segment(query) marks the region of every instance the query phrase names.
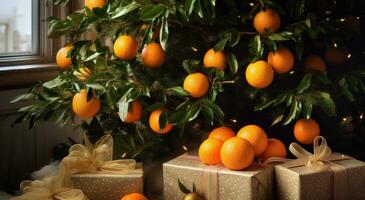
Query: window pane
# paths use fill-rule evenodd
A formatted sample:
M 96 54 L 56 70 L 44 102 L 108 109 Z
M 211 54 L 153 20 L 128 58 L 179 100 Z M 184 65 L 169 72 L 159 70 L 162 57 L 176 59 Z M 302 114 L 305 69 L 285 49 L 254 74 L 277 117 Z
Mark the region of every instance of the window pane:
M 1 0 L 0 12 L 0 55 L 1 57 L 5 56 L 16 55 L 32 54 L 37 52 L 37 22 L 37 7 L 36 0 Z

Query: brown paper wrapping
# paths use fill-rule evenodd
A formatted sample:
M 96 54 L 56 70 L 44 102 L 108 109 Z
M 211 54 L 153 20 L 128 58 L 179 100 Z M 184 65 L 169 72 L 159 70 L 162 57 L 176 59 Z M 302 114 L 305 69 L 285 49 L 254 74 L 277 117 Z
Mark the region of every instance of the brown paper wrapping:
M 220 169 L 218 173 L 218 200 L 245 200 L 258 199 L 256 200 L 270 199 L 274 196 L 272 192 L 273 184 L 273 167 L 269 167 L 263 168 L 256 165 L 242 171 L 234 171 L 224 168 Z M 178 179 L 180 179 L 188 188 L 192 188 L 193 183 L 198 184 L 201 180 L 203 174 L 203 170 L 208 166 L 202 163 L 197 159 L 187 159 L 184 155 L 176 158 L 163 164 L 164 190 L 164 199 L 169 200 L 182 200 L 185 194 L 179 190 Z M 197 188 L 198 192 L 201 188 Z
M 143 193 L 143 172 L 142 167 L 138 167 L 137 173 L 127 174 L 99 173 L 91 173 L 75 174 L 71 176 L 71 183 L 73 188 L 81 189 L 90 200 L 120 200 L 124 195 L 135 192 Z
M 318 164 L 309 166 L 305 165 L 297 166 L 292 166 L 293 161 L 279 165 L 275 165 L 276 192 L 279 200 L 329 200 L 334 199 L 333 194 L 333 172 L 330 167 L 325 164 Z M 365 163 L 353 158 L 349 158 L 347 159 L 330 161 L 332 163 L 343 167 L 346 169 L 347 177 L 344 184 L 348 187 L 342 189 L 347 189 L 346 193 L 347 197 L 346 199 L 357 200 L 365 200 Z

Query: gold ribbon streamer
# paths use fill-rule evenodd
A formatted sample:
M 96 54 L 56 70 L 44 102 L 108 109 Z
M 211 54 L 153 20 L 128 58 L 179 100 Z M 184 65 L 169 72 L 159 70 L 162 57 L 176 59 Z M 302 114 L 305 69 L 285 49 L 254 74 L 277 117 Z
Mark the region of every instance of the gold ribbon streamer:
M 291 143 L 289 147 L 289 151 L 298 159 L 290 159 L 275 157 L 269 158 L 262 164 L 266 165 L 272 163 L 287 163 L 287 167 L 291 168 L 303 166 L 313 167 L 318 166 L 324 166 L 329 168 L 333 173 L 333 200 L 347 200 L 347 172 L 345 167 L 337 164 L 333 163 L 333 161 L 337 161 L 351 159 L 351 157 L 346 156 L 342 154 L 336 154 L 332 153 L 332 150 L 328 147 L 327 142 L 325 138 L 321 136 L 317 136 L 313 142 L 313 154 L 309 152 L 302 147 L 296 143 Z
M 61 183 L 59 177 L 51 176 L 53 177 L 47 177 L 42 180 L 31 181 L 29 180 L 24 181 L 19 185 L 24 194 L 17 197 L 11 199 L 13 200 L 88 200 L 88 198 L 84 195 L 82 191 L 78 189 L 64 188 L 61 187 Z
M 71 184 L 71 178 L 70 178 L 73 174 L 84 173 L 102 173 L 104 172 L 118 174 L 137 174 L 142 172 L 140 168 L 136 168 L 136 161 L 133 159 L 125 159 L 113 160 L 113 137 L 109 134 L 105 135 L 96 142 L 95 146 L 93 146 L 89 139 L 85 135 L 85 145 L 80 144 L 76 144 L 71 147 L 69 151 L 69 155 L 64 158 L 61 162 L 60 167 L 60 175 L 63 181 L 63 185 L 70 186 Z

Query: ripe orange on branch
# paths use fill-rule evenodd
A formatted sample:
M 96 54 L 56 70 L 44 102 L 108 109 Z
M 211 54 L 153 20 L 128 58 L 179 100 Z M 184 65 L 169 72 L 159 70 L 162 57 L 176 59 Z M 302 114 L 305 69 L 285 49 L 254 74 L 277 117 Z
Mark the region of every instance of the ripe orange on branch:
M 274 32 L 277 32 L 280 27 L 280 17 L 277 12 L 271 9 L 265 9 L 267 10 L 263 10 L 257 13 L 254 18 L 254 26 L 257 32 L 262 33 L 264 33 L 268 30 L 270 30 Z
M 197 98 L 198 98 L 202 97 L 206 95 L 209 89 L 210 85 L 209 81 L 206 75 L 202 74 L 204 73 L 196 72 L 198 73 L 193 73 L 188 75 L 185 79 L 183 85 L 184 90 L 185 90 L 190 93 L 191 96 Z
M 89 8 L 91 10 L 93 10 L 95 8 L 101 8 L 106 4 L 106 0 L 85 0 L 85 6 Z
M 220 140 L 215 138 L 208 138 L 200 145 L 199 150 L 199 157 L 201 161 L 205 164 L 211 165 L 218 164 L 221 160 L 220 152 L 223 144 L 223 141 Z
M 85 89 L 81 89 L 79 93 L 75 94 L 72 101 L 72 106 L 74 113 L 78 116 L 82 118 L 91 118 L 97 114 L 99 112 L 100 108 L 100 102 L 95 95 L 88 101 L 87 100 L 87 92 Z
M 242 138 L 245 139 L 250 142 L 253 147 L 255 156 L 259 156 L 264 152 L 267 147 L 268 143 L 268 139 L 266 134 L 264 130 L 260 127 L 256 125 L 247 125 L 240 129 L 237 135 L 237 136 Z
M 217 128 L 216 128 L 212 131 L 210 132 L 209 137 L 210 138 L 215 138 L 220 140 L 224 142 L 225 141 L 228 139 L 236 136 L 235 132 L 231 129 L 227 127 L 219 127 Z
M 268 56 L 268 63 L 271 65 L 275 72 L 280 74 L 289 72 L 293 67 L 294 65 L 294 58 L 293 54 L 286 48 L 282 47 L 273 52 L 270 52 Z
M 274 72 L 272 68 L 267 62 L 261 60 L 256 62 L 249 64 L 246 70 L 245 76 L 247 81 L 252 87 L 260 89 L 267 87 L 272 83 L 274 76 Z
M 303 144 L 312 144 L 315 137 L 320 135 L 320 127 L 317 122 L 313 119 L 309 119 L 307 120 L 303 118 L 297 121 L 294 126 L 294 135 L 297 141 Z
M 160 119 L 161 114 L 165 111 L 161 108 L 154 111 L 150 114 L 149 121 L 150 128 L 156 133 L 161 134 L 165 134 L 169 132 L 170 132 L 174 125 L 168 124 L 161 130 L 159 121 Z
M 136 100 L 131 103 L 130 104 L 127 114 L 124 120 L 122 120 L 126 123 L 130 123 L 134 122 L 139 121 L 142 115 L 142 108 L 141 103 L 137 100 Z
M 72 64 L 72 62 L 71 57 L 69 57 L 67 56 L 73 48 L 73 46 L 71 45 L 69 45 L 62 48 L 57 52 L 56 57 L 56 62 L 59 67 L 60 68 L 64 70 L 68 69 Z
M 342 50 L 338 48 L 330 47 L 332 48 L 327 49 L 326 53 L 325 54 L 325 59 L 329 64 L 337 66 L 337 65 L 341 65 L 345 63 L 347 58 L 345 51 Z
M 160 44 L 156 43 L 150 43 L 143 48 L 141 56 L 142 57 L 142 61 L 144 65 L 150 68 L 158 68 L 164 63 L 165 59 L 165 53 Z
M 326 71 L 326 65 L 324 61 L 320 56 L 316 55 L 311 55 L 305 58 L 304 65 L 306 69 L 310 71 L 312 70 L 316 70 L 324 72 Z
M 121 198 L 123 199 L 120 200 L 148 200 L 143 194 L 137 193 L 132 193 L 128 194 Z
M 224 70 L 226 66 L 226 59 L 225 54 L 221 51 L 219 51 L 215 52 L 214 49 L 209 49 L 206 53 L 204 57 L 203 63 L 204 61 L 204 66 L 208 68 L 208 67 L 212 67 L 216 68 L 220 70 Z
M 119 59 L 124 60 L 129 60 L 135 58 L 137 54 L 138 50 L 138 43 L 135 38 L 132 37 L 127 35 L 123 35 L 118 37 L 114 44 L 114 53 Z
M 253 162 L 254 158 L 254 150 L 250 142 L 242 138 L 238 137 L 234 137 L 225 141 L 221 148 L 220 157 L 221 155 L 221 161 L 225 167 L 226 167 L 233 170 L 241 170 L 247 168 Z
M 285 158 L 287 155 L 287 150 L 284 144 L 279 140 L 274 138 L 270 138 L 269 140 L 268 138 L 268 144 L 266 149 L 262 155 L 261 154 L 260 159 L 264 161 L 265 160 L 271 157 L 278 157 Z

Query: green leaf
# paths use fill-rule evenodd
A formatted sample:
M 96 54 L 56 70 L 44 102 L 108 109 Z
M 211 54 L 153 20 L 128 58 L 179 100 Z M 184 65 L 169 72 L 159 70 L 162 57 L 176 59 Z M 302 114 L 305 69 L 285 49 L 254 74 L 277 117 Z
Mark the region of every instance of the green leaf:
M 192 192 L 188 189 L 187 188 L 180 180 L 181 179 L 178 179 L 178 183 L 180 191 L 186 194 L 190 193 Z
M 143 10 L 146 12 L 143 12 L 142 16 L 140 18 L 141 20 L 148 21 L 152 21 L 161 16 L 164 12 L 166 8 L 162 5 L 161 4 L 157 4 Z
M 163 17 L 162 20 L 161 28 L 160 29 L 160 33 L 159 37 L 161 46 L 164 50 L 166 50 L 166 46 L 168 39 L 169 35 L 168 18 L 169 17 Z M 168 11 L 165 12 L 168 14 Z
M 186 15 L 189 16 L 191 15 L 194 9 L 194 7 L 196 0 L 185 0 L 185 4 L 184 8 L 185 6 Z
M 336 107 L 329 93 L 325 92 L 316 92 L 312 95 L 315 97 L 316 101 L 316 105 L 320 106 L 323 111 L 329 116 L 335 116 L 336 114 Z
M 289 114 L 285 120 L 283 124 L 284 125 L 286 125 L 290 123 L 295 119 L 299 117 L 299 113 L 300 114 L 302 109 L 302 105 L 298 100 L 294 99 L 291 105 L 290 111 Z
M 299 84 L 297 88 L 297 92 L 298 94 L 302 94 L 304 92 L 310 87 L 311 83 L 312 74 L 309 73 L 305 75 Z
M 28 100 L 33 98 L 36 96 L 32 93 L 27 93 L 25 94 L 24 94 L 17 96 L 10 101 L 10 103 L 16 103 L 22 101 Z
M 230 38 L 226 37 L 222 39 L 214 46 L 214 50 L 215 52 L 222 51 L 223 51 L 227 42 L 229 39 Z
M 102 54 L 102 52 L 96 52 L 92 54 L 86 58 L 85 59 L 84 61 L 86 62 L 94 59 Z
M 256 35 L 250 43 L 250 47 L 252 48 L 254 53 L 257 57 L 261 57 L 263 55 L 264 51 L 264 47 L 262 43 L 260 35 Z
M 212 126 L 214 122 L 214 115 L 213 111 L 210 107 L 203 105 L 201 111 L 205 117 L 208 123 L 208 124 Z
M 231 73 L 233 74 L 237 73 L 238 69 L 238 63 L 236 58 L 234 54 L 230 53 L 229 55 L 228 53 L 228 62 L 230 69 Z
M 124 98 L 122 97 L 117 103 L 118 110 L 118 114 L 121 120 L 124 121 L 124 120 L 127 115 L 128 111 L 129 103 L 126 98 Z
M 284 119 L 285 115 L 283 114 L 281 114 L 277 116 L 273 121 L 271 125 L 272 126 L 273 126 L 279 123 Z
M 86 84 L 87 87 L 91 88 L 96 90 L 105 91 L 105 87 L 99 84 L 95 83 L 93 84 Z
M 179 111 L 172 113 L 168 119 L 168 123 L 171 124 L 176 124 L 185 123 L 187 119 L 187 112 L 185 111 Z
M 199 102 L 197 102 L 193 104 L 189 109 L 187 113 L 187 117 L 188 121 L 192 121 L 193 120 L 199 115 L 201 108 L 201 106 Z
M 206 99 L 201 99 L 202 103 L 212 109 L 213 112 L 216 119 L 221 120 L 225 119 L 224 118 L 224 113 L 220 107 L 210 100 Z
M 311 101 L 305 101 L 303 105 L 303 114 L 305 119 L 310 119 L 312 114 L 313 105 Z
M 202 18 L 204 17 L 204 16 L 201 4 L 201 0 L 197 0 L 195 8 L 196 8 L 195 11 L 201 19 Z
M 159 122 L 160 130 L 161 131 L 165 128 L 168 123 L 168 119 L 167 112 L 165 111 L 163 112 L 162 112 L 159 118 Z
M 189 95 L 189 93 L 182 88 L 184 87 L 178 86 L 177 87 L 169 88 L 167 91 L 172 93 L 173 94 L 177 96 L 184 97 L 190 96 Z
M 236 46 L 239 42 L 241 37 L 239 33 L 237 32 L 235 32 L 231 34 L 230 41 L 230 47 L 232 47 Z
M 61 79 L 59 76 L 54 79 L 44 83 L 42 86 L 46 88 L 50 89 L 61 86 L 62 85 L 68 81 Z
M 268 36 L 268 39 L 275 41 L 285 41 L 293 39 L 293 33 L 288 31 L 286 31 L 284 32 L 272 34 Z
M 119 7 L 112 12 L 110 13 L 111 19 L 114 19 L 125 16 L 127 14 L 135 10 L 139 7 L 139 4 L 137 2 L 133 1 L 133 2 L 128 4 L 128 5 L 121 7 Z

